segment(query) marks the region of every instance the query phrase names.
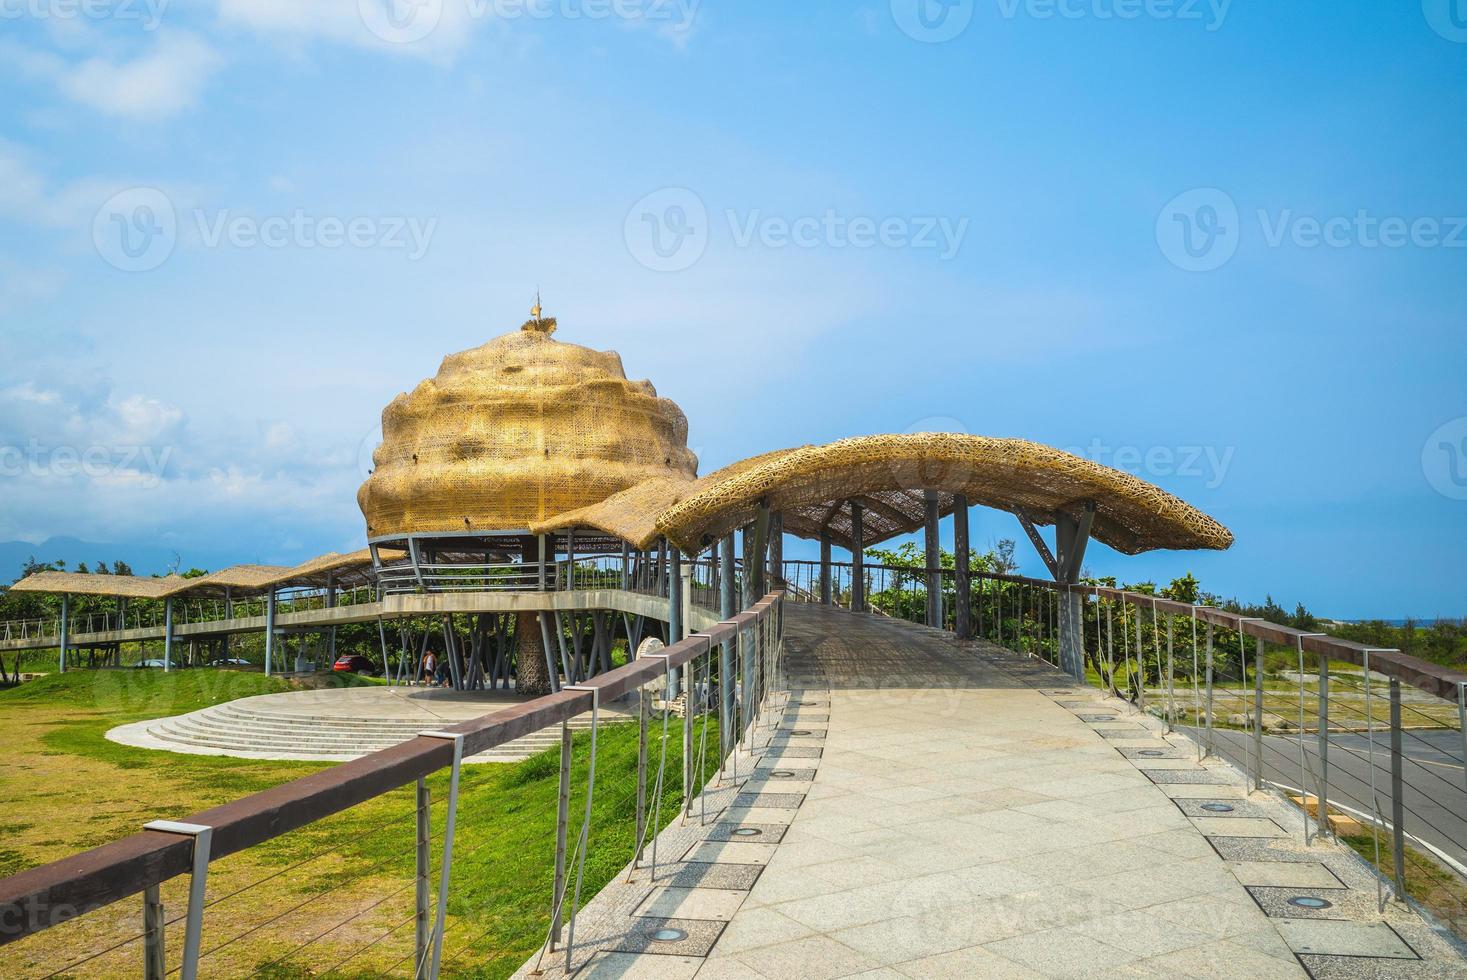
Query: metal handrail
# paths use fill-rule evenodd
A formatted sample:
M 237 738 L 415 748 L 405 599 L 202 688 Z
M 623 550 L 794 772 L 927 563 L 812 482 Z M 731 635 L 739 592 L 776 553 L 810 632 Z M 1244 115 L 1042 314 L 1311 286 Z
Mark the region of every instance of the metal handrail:
M 211 832 L 206 859 L 210 862 L 264 842 L 404 786 L 474 755 L 572 718 L 664 678 L 669 670 L 679 668 L 753 627 L 782 621 L 777 612 L 784 593 L 772 592 L 738 615 L 665 648 L 654 658 L 641 658 L 562 690 L 471 721 L 467 721 L 190 816 L 174 825 L 206 828 Z M 141 892 L 190 870 L 196 851 L 193 839 L 173 831 L 147 829 L 90 850 L 0 879 L 0 946 Z

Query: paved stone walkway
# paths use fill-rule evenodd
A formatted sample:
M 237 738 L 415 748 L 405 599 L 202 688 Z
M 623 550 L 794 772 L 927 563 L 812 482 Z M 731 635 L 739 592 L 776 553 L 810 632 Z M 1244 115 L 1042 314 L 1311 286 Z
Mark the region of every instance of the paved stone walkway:
M 1465 977 L 1467 964 L 1414 913 L 1398 905 L 1377 912 L 1375 878 L 1353 854 L 1333 844 L 1305 849 L 1298 812 L 1266 794 L 1247 795 L 1238 772 L 1218 761 L 1198 762 L 1196 746 L 1120 702 L 1074 686 L 1047 665 L 919 627 L 817 607 L 791 606 L 787 613 L 790 701 L 748 784 L 718 792 L 719 817 L 692 839 L 677 880 L 633 881 L 621 902 L 620 923 L 643 917 L 687 934 L 679 943 L 656 942 L 608 919 L 607 942 L 594 941 L 578 977 L 816 980 L 838 977 L 995 977 L 1418 978 Z M 1320 908 L 1291 905 L 1291 898 L 1322 900 Z M 740 826 L 761 830 L 758 837 L 733 837 Z

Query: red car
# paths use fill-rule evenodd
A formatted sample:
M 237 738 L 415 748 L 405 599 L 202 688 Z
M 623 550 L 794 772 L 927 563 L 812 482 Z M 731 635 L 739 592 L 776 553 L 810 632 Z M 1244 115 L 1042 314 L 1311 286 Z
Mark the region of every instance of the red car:
M 341 672 L 371 674 L 375 673 L 375 667 L 372 661 L 363 655 L 343 655 L 333 665 L 333 672 Z

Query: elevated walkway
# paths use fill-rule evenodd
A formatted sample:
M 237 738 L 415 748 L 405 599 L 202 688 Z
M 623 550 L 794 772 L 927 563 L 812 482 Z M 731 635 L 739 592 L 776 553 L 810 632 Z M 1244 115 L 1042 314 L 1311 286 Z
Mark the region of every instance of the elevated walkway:
M 790 604 L 785 615 L 789 704 L 737 789 L 710 792 L 709 820 L 689 819 L 665 832 L 682 860 L 654 881 L 644 869 L 601 893 L 578 940 L 577 977 L 739 978 L 956 977 L 1441 978 L 1467 976 L 1467 962 L 1424 920 L 1404 905 L 1377 906 L 1377 881 L 1370 867 L 1341 845 L 1304 846 L 1301 815 L 1277 797 L 1246 791 L 1241 774 L 1218 759 L 1199 763 L 1196 745 L 1125 704 L 1082 688 L 1041 662 L 909 624 L 822 607 Z

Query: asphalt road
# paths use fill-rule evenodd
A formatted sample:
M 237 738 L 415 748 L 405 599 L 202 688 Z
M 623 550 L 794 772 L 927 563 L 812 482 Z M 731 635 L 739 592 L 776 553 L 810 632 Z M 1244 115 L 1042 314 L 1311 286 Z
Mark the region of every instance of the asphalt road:
M 1453 730 L 1405 731 L 1403 738 L 1403 778 L 1404 826 L 1407 833 L 1436 847 L 1467 867 L 1467 790 L 1461 761 L 1464 751 L 1461 734 Z M 1329 736 L 1329 801 L 1371 814 L 1370 738 L 1363 734 L 1339 734 Z M 1263 735 L 1263 779 L 1295 788 L 1301 780 L 1299 743 L 1296 736 Z M 1391 822 L 1392 794 L 1389 730 L 1384 728 L 1374 733 L 1375 809 L 1385 821 Z M 1247 771 L 1253 746 L 1251 733 L 1220 729 L 1213 731 L 1217 753 Z M 1317 735 L 1309 732 L 1305 737 L 1306 790 L 1315 793 L 1318 762 Z M 1188 729 L 1193 738 L 1206 739 L 1205 732 Z

